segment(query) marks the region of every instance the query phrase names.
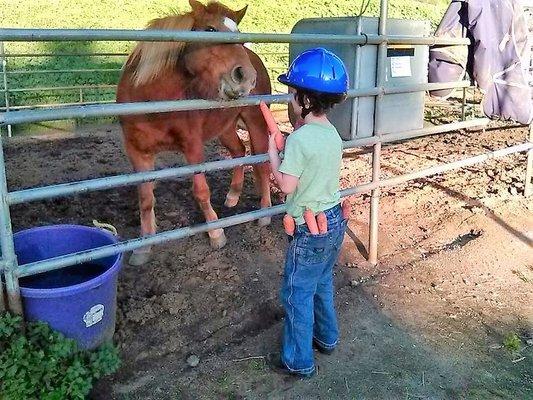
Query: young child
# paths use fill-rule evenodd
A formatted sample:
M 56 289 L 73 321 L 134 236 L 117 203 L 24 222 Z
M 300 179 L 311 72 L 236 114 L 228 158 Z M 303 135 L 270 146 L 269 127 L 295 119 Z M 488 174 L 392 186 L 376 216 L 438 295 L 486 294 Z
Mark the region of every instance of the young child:
M 269 355 L 268 362 L 276 371 L 307 378 L 315 374 L 313 347 L 326 354 L 333 352 L 338 340 L 338 328 L 333 299 L 333 268 L 339 253 L 346 229 L 346 222 L 340 206 L 339 182 L 342 157 L 342 141 L 337 131 L 325 115 L 328 110 L 345 99 L 348 88 L 348 76 L 343 62 L 333 53 L 322 48 L 315 48 L 301 53 L 291 64 L 287 73 L 279 76 L 278 80 L 289 86 L 289 93 L 295 93 L 288 107 L 299 119 L 292 124 L 299 127 L 287 138 L 282 162 L 277 150 L 274 133 L 269 138 L 269 156 L 274 176 L 281 190 L 287 194 L 287 213 L 295 219 L 296 225 L 294 234 L 287 250 L 281 296 L 286 313 L 283 334 L 281 355 Z M 310 210 L 316 215 L 323 212 L 327 218 L 327 233 L 311 234 L 303 216 L 306 210 Z

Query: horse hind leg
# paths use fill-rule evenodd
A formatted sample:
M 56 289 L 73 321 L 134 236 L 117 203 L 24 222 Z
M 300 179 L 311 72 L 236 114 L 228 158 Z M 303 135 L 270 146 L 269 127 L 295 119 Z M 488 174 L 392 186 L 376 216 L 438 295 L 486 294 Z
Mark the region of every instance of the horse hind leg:
M 233 168 L 232 177 L 230 188 L 226 196 L 225 206 L 230 208 L 236 206 L 242 193 L 244 180 L 244 166 L 238 166 Z M 231 129 L 223 133 L 219 138 L 222 145 L 227 148 L 233 158 L 243 157 L 245 154 L 245 148 L 235 129 Z
M 212 207 L 210 199 L 210 190 L 204 173 L 200 173 L 193 176 L 193 194 L 200 208 L 204 215 L 206 221 L 210 222 L 218 220 L 218 216 Z M 221 228 L 207 232 L 210 239 L 210 244 L 213 249 L 220 249 L 225 246 L 227 240 L 223 229 Z M 188 163 L 193 164 L 202 163 L 204 160 L 203 145 L 199 142 L 195 147 L 190 149 L 184 153 Z

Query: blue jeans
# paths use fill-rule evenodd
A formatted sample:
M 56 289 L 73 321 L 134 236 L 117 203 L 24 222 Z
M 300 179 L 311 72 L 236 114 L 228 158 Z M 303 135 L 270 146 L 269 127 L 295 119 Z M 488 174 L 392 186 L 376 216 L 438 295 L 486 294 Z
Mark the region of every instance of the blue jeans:
M 311 235 L 306 225 L 298 225 L 287 251 L 281 295 L 282 302 L 285 309 L 285 318 L 282 343 L 281 360 L 290 371 L 307 375 L 315 370 L 312 344 L 314 339 L 322 348 L 332 349 L 336 346 L 338 339 L 338 328 L 333 299 L 334 295 L 332 271 L 340 251 L 346 229 L 347 221 L 343 218 L 341 207 L 338 205 L 325 211 L 328 221 L 328 232 L 324 234 Z

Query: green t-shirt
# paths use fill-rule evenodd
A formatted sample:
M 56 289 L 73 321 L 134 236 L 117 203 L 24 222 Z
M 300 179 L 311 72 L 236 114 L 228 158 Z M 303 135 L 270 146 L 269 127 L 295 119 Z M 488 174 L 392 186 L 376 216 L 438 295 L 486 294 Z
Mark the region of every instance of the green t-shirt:
M 342 141 L 335 127 L 330 124 L 310 123 L 303 126 L 287 137 L 283 160 L 280 166 L 279 171 L 299 178 L 299 183 L 295 191 L 287 196 L 287 212 L 295 218 L 297 224 L 304 224 L 303 214 L 306 208 L 312 210 L 315 214 L 328 209 L 340 203 L 339 183 L 342 158 Z

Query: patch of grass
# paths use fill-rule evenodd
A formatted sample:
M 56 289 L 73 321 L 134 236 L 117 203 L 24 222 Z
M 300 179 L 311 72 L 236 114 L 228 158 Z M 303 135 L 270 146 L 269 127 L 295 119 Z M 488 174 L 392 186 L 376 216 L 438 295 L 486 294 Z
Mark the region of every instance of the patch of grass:
M 261 360 L 251 360 L 248 365 L 248 368 L 253 371 L 263 371 L 266 369 L 265 362 Z
M 173 390 L 175 390 L 174 397 L 175 400 L 181 400 L 183 398 L 182 389 L 181 387 L 177 387 Z
M 223 375 L 217 379 L 217 383 L 219 387 L 222 391 L 228 391 L 230 387 L 230 384 L 228 376 L 224 374 L 225 375 Z
M 504 347 L 509 351 L 512 352 L 516 352 L 520 349 L 521 345 L 521 340 L 516 333 L 510 333 L 504 338 L 503 343 Z
M 482 387 L 476 387 L 472 388 L 469 388 L 461 399 L 469 400 L 490 399 L 496 400 L 499 399 L 504 400 L 509 398 L 510 393 L 502 390 L 494 389 L 489 389 Z
M 235 400 L 239 397 L 238 396 L 236 392 L 233 388 L 233 383 L 226 374 L 223 375 L 217 379 L 218 388 L 218 392 L 223 396 L 222 398 L 226 400 Z

